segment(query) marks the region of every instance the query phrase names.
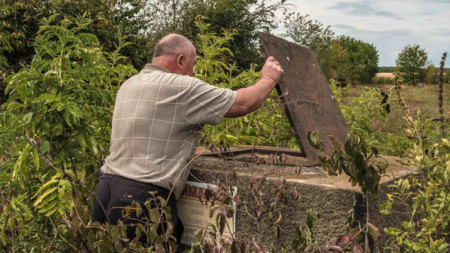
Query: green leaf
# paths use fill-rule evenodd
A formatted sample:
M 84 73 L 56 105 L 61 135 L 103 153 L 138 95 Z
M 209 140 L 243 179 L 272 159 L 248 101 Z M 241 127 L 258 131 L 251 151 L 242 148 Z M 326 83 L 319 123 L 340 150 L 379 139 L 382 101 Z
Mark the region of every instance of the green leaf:
M 32 154 L 34 163 L 37 171 L 39 171 L 40 167 L 40 159 L 39 154 L 37 150 L 38 149 L 33 149 L 33 153 Z
M 45 214 L 46 217 L 48 217 L 55 213 L 58 209 L 58 205 L 55 206 L 46 213 Z
M 37 205 L 37 208 L 41 209 L 48 205 L 48 203 L 55 200 L 58 196 L 57 194 L 51 194 L 50 197 L 45 198 L 41 203 Z M 57 202 L 56 200 L 55 202 Z
M 0 237 L 2 241 L 2 245 L 5 246 L 6 246 L 6 238 L 5 231 L 6 230 L 2 229 L 0 231 Z
M 354 163 L 356 167 L 358 170 L 359 171 L 364 171 L 366 168 L 365 164 L 364 157 L 360 152 L 356 152 L 354 158 Z
M 349 141 L 346 141 L 345 146 L 345 151 L 349 156 L 353 156 L 354 154 L 353 150 Z
M 45 140 L 40 146 L 39 148 L 41 153 L 45 154 L 46 153 L 49 151 L 50 145 L 49 141 Z
M 30 112 L 28 113 L 25 115 L 24 115 L 23 119 L 25 123 L 26 124 L 30 123 L 32 118 L 33 114 L 34 113 Z
M 78 136 L 78 140 L 80 145 L 82 149 L 82 152 L 85 153 L 87 144 L 86 145 L 86 141 L 84 135 L 85 134 L 80 133 Z
M 35 202 L 33 205 L 36 206 L 40 203 L 41 203 L 44 198 L 48 195 L 52 193 L 58 189 L 57 187 L 53 187 L 49 189 L 41 195 L 40 196 Z
M 281 230 L 280 226 L 277 225 L 273 227 L 274 231 L 274 235 L 276 239 L 279 239 L 281 235 Z
M 14 167 L 13 173 L 12 176 L 14 178 L 20 174 L 22 170 L 25 163 L 24 162 L 26 159 L 32 147 L 31 144 L 27 144 L 23 150 L 16 163 Z M 24 187 L 23 182 L 20 178 L 19 180 L 19 184 L 23 187 Z
M 64 179 L 63 179 L 59 181 L 60 186 L 66 191 L 72 191 L 72 186 L 68 180 Z
M 374 241 L 378 241 L 380 235 L 379 231 L 377 227 L 370 223 L 367 223 L 367 225 L 369 229 L 369 234 L 372 238 Z
M 307 135 L 310 145 L 316 149 L 319 149 L 321 143 L 319 134 L 315 131 L 312 131 L 308 132 L 308 137 Z
M 39 210 L 40 213 L 45 213 L 52 209 L 56 206 L 58 205 L 58 201 L 56 200 L 54 201 L 52 201 L 48 202 L 48 204 L 44 206 L 44 207 Z
M 8 103 L 6 107 L 7 110 L 11 110 L 12 111 L 20 109 L 23 107 L 24 107 L 24 105 L 15 101 Z
M 69 118 L 69 114 L 66 108 L 63 112 L 63 116 L 68 126 L 72 126 L 72 125 Z
M 34 198 L 48 186 L 51 184 L 52 184 L 58 181 L 57 178 L 59 176 L 58 174 L 54 176 L 53 175 L 52 179 L 47 182 L 39 188 L 39 190 L 30 198 L 32 199 Z
M 89 139 L 90 144 L 95 154 L 99 153 L 98 152 L 97 145 L 97 143 L 94 137 L 92 136 L 90 136 Z

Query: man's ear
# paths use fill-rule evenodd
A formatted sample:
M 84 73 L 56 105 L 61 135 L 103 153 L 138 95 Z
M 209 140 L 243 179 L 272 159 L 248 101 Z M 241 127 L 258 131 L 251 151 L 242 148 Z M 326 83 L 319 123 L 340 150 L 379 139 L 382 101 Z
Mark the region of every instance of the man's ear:
M 184 59 L 184 55 L 181 54 L 177 56 L 176 60 L 176 64 L 178 68 L 183 68 L 182 63 Z

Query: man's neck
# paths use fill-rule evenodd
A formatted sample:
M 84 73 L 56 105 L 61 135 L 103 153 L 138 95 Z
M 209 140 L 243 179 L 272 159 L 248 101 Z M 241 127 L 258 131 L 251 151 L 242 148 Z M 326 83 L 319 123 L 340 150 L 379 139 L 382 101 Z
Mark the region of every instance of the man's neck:
M 168 70 L 173 73 L 176 73 L 176 67 L 175 65 L 170 63 L 169 59 L 166 58 L 168 57 L 161 56 L 154 59 L 153 58 L 152 64 L 157 65 Z

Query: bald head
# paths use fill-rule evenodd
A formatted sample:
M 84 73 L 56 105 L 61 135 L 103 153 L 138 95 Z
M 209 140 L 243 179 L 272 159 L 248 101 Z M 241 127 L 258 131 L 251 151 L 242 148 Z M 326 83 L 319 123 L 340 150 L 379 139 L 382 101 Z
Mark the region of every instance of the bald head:
M 197 56 L 196 55 L 195 48 L 191 42 L 185 37 L 181 35 L 177 34 L 169 34 L 164 37 L 159 41 L 155 47 L 152 63 L 160 66 L 168 70 L 173 73 L 191 76 L 195 74 L 194 69 L 194 65 L 196 61 Z
M 181 35 L 177 34 L 169 34 L 164 37 L 156 44 L 154 52 L 153 57 L 154 58 L 162 56 L 175 56 L 179 54 L 183 53 L 188 49 L 190 49 L 194 47 L 190 41 L 185 37 Z

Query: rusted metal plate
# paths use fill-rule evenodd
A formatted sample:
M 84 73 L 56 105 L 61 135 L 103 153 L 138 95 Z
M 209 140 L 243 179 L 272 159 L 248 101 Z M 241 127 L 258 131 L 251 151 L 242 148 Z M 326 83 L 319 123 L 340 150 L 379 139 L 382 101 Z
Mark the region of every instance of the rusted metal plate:
M 296 138 L 301 151 L 305 154 L 307 158 L 312 160 L 316 158 L 317 150 L 310 145 L 307 136 L 308 132 L 313 131 L 317 131 L 322 139 L 325 143 L 325 151 L 328 155 L 332 154 L 334 147 L 332 141 L 326 136 L 333 135 L 343 148 L 348 131 L 348 128 L 327 81 L 314 54 L 311 50 L 272 35 L 263 33 L 259 33 L 259 37 L 261 41 L 261 50 L 264 57 L 273 56 L 280 64 L 284 70 L 283 75 L 277 86 L 277 91 L 285 105 L 285 109 L 292 128 L 296 134 Z

